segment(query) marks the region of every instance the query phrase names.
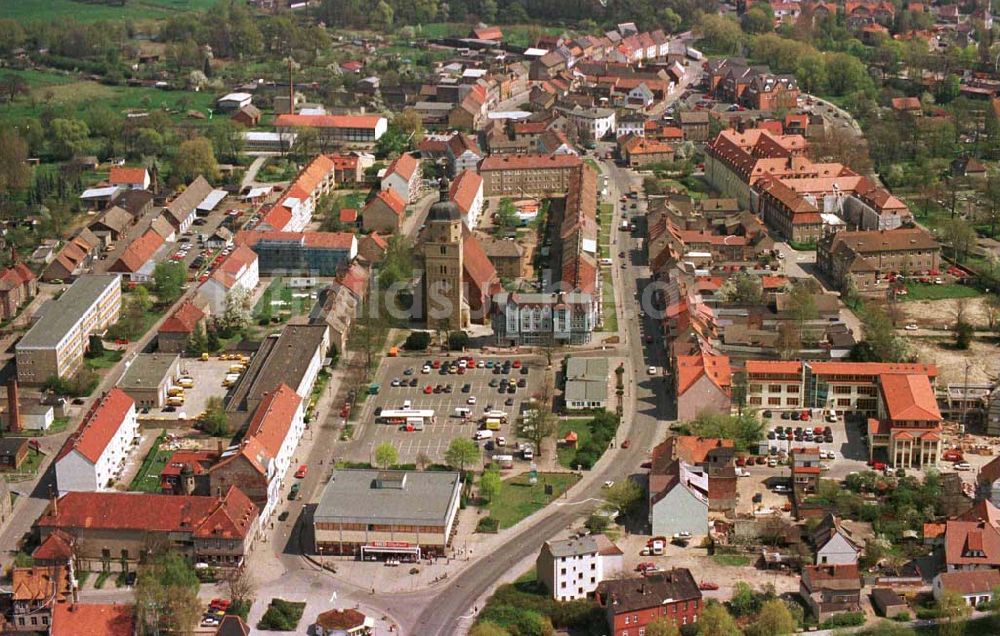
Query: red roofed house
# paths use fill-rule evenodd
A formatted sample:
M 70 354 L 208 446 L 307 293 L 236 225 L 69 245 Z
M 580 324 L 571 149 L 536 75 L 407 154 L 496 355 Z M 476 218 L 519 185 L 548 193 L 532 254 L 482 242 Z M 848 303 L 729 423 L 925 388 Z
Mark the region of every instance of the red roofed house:
M 205 321 L 206 314 L 191 301 L 187 300 L 178 307 L 160 326 L 157 336 L 157 347 L 159 351 L 167 353 L 182 353 L 186 350 L 190 338 Z
M 11 574 L 10 594 L 12 621 L 17 631 L 46 632 L 54 608 L 64 605 L 70 593 L 70 570 L 65 564 L 48 567 L 13 567 Z
M 0 319 L 7 320 L 15 316 L 19 308 L 37 295 L 37 278 L 30 268 L 19 260 L 0 274 Z
M 266 393 L 255 411 L 242 441 L 237 449 L 224 453 L 219 463 L 209 469 L 210 492 L 225 491 L 231 487 L 237 487 L 249 497 L 260 510 L 260 517 L 266 522 L 274 511 L 282 497 L 281 486 L 304 428 L 304 401 L 293 389 L 281 383 L 274 391 Z
M 962 520 L 948 520 L 945 525 L 944 540 L 944 560 L 947 572 L 990 569 L 1000 569 L 1000 532 L 988 522 L 983 520 L 970 521 Z
M 869 419 L 868 429 L 870 457 L 874 459 L 876 449 L 887 449 L 889 463 L 894 467 L 903 468 L 922 466 L 935 466 L 941 455 L 942 421 L 934 390 L 925 374 L 893 374 L 880 376 L 879 391 L 881 399 L 878 404 L 878 417 Z
M 215 270 L 209 278 L 199 287 L 198 294 L 207 300 L 210 313 L 214 315 L 220 315 L 225 311 L 226 297 L 234 288 L 240 287 L 251 292 L 256 287 L 259 281 L 259 271 L 258 256 L 254 250 L 245 245 L 239 245 Z
M 70 492 L 54 500 L 34 524 L 42 544 L 54 531 L 61 531 L 75 538 L 77 569 L 93 571 L 130 571 L 148 555 L 149 545 L 159 543 L 173 549 L 189 560 L 207 563 L 216 567 L 233 568 L 241 566 L 258 529 L 258 509 L 243 492 L 233 486 L 215 496 L 173 496 L 158 494 L 111 492 Z
M 357 155 L 349 154 L 330 154 L 326 156 L 333 162 L 335 171 L 335 181 L 338 183 L 347 183 L 352 184 L 364 182 L 364 170 L 362 163 Z
M 139 433 L 134 400 L 122 390 L 116 387 L 94 403 L 79 429 L 69 437 L 56 458 L 56 481 L 60 494 L 71 492 L 99 492 L 111 489 Z
M 102 604 L 58 603 L 53 609 L 49 636 L 78 636 L 82 634 L 88 634 L 104 636 L 133 636 L 136 632 L 136 619 L 133 605 L 127 604 Z
M 341 225 L 352 226 L 357 224 L 358 218 L 358 210 L 355 208 L 341 208 L 338 213 L 338 220 Z
M 483 205 L 483 179 L 473 170 L 465 170 L 459 174 L 457 179 L 450 185 L 449 198 L 458 206 L 466 226 L 472 230 L 476 227 Z
M 805 448 L 795 448 L 791 450 L 791 468 L 792 486 L 796 501 L 800 501 L 806 493 L 814 493 L 818 485 L 820 472 L 820 465 L 819 449 L 812 447 Z
M 151 281 L 156 262 L 155 256 L 164 243 L 163 237 L 151 228 L 131 242 L 118 259 L 108 268 L 109 272 L 119 273 L 127 275 L 130 280 L 137 283 Z
M 388 247 L 388 242 L 376 231 L 361 237 L 358 242 L 358 256 L 362 258 L 369 263 L 377 263 L 381 261 L 385 254 Z
M 286 189 L 281 197 L 262 218 L 257 228 L 266 230 L 302 232 L 310 222 L 318 200 L 335 188 L 336 165 L 330 157 L 320 154 L 311 160 Z
M 420 183 L 421 177 L 420 162 L 413 154 L 405 153 L 390 163 L 381 179 L 381 187 L 382 191 L 391 189 L 406 203 L 413 203 L 420 194 Z
M 993 569 L 982 570 L 947 572 L 938 574 L 933 580 L 932 587 L 934 598 L 938 600 L 947 593 L 955 593 L 961 596 L 966 603 L 974 609 L 983 604 L 990 603 L 994 597 L 994 591 L 1000 588 L 1000 571 Z
M 856 564 L 845 564 L 843 565 L 808 565 L 803 567 L 800 584 L 800 594 L 816 618 L 821 622 L 837 614 L 860 611 L 861 578 Z
M 619 152 L 627 165 L 634 168 L 641 168 L 652 164 L 667 163 L 672 162 L 674 158 L 674 148 L 667 143 L 639 136 L 627 136 L 619 139 Z
M 381 191 L 365 205 L 362 215 L 362 225 L 364 230 L 370 232 L 377 232 L 384 235 L 394 234 L 401 228 L 407 202 L 399 196 L 396 191 L 391 189 Z
M 489 27 L 485 26 L 482 26 L 471 29 L 470 37 L 475 39 L 499 42 L 503 40 L 503 34 L 500 28 L 495 26 Z
M 135 168 L 127 167 L 115 166 L 110 169 L 109 180 L 108 180 L 111 185 L 123 186 L 133 190 L 148 190 L 150 186 L 151 180 L 148 170 L 140 167 Z
M 676 380 L 677 418 L 682 421 L 693 420 L 700 413 L 706 410 L 729 415 L 731 408 L 732 375 L 728 356 L 703 353 L 691 356 L 678 356 L 676 360 Z
M 323 115 L 281 114 L 274 118 L 274 125 L 280 134 L 295 133 L 297 128 L 316 128 L 322 141 L 330 143 L 345 143 L 349 145 L 373 144 L 387 131 L 388 121 L 385 117 L 374 115 Z
M 716 511 L 734 510 L 738 499 L 735 468 L 735 452 L 733 440 L 717 438 L 706 438 L 694 436 L 678 436 L 669 438 L 654 448 L 652 453 L 651 476 L 655 473 L 662 474 L 670 462 L 680 462 L 682 469 L 681 473 L 696 488 L 703 491 L 707 498 L 709 509 Z
M 893 110 L 900 113 L 904 112 L 916 116 L 922 116 L 923 112 L 923 108 L 919 98 L 915 97 L 899 97 L 891 99 L 891 105 Z

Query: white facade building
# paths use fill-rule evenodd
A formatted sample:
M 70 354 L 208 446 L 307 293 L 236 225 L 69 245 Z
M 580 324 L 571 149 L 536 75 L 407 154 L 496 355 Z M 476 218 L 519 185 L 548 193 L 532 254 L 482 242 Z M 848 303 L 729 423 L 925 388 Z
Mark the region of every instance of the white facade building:
M 259 270 L 257 254 L 247 246 L 241 245 L 234 250 L 209 278 L 200 287 L 198 293 L 208 300 L 210 310 L 213 315 L 220 315 L 225 311 L 226 298 L 229 293 L 237 287 L 252 291 L 259 282 Z
M 59 495 L 75 491 L 84 492 L 112 491 L 113 484 L 138 436 L 138 425 L 134 400 L 120 389 L 114 388 L 95 404 L 75 436 L 69 438 L 56 459 L 56 478 Z
M 624 556 L 622 551 L 604 535 L 593 535 L 580 538 L 557 541 L 549 541 L 544 544 L 536 560 L 536 567 L 539 581 L 544 584 L 555 600 L 562 601 L 583 599 L 595 591 L 600 582 L 622 571 L 624 564 Z

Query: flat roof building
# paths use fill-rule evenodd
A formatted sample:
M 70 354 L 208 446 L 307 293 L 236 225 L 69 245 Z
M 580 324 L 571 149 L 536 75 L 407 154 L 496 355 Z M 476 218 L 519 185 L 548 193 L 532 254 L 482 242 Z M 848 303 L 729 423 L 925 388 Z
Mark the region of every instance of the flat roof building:
M 390 556 L 408 555 L 417 558 L 429 554 L 443 555 L 448 545 L 459 506 L 461 480 L 459 472 L 382 471 L 374 470 L 335 470 L 323 493 L 313 517 L 316 549 L 319 554 L 345 554 Z
M 118 320 L 121 303 L 121 284 L 119 275 L 88 275 L 79 277 L 62 296 L 46 305 L 43 315 L 15 346 L 18 381 L 24 384 L 40 385 L 50 377 L 67 378 L 75 374 L 82 364 L 90 335 L 101 333 Z
M 139 408 L 148 407 L 158 408 L 162 407 L 166 400 L 168 391 L 179 372 L 179 354 L 168 354 L 164 353 L 148 354 L 139 353 L 134 359 L 119 381 L 117 386 L 133 399 Z
M 571 357 L 567 359 L 564 399 L 567 409 L 572 410 L 606 409 L 607 405 L 609 374 L 608 358 Z

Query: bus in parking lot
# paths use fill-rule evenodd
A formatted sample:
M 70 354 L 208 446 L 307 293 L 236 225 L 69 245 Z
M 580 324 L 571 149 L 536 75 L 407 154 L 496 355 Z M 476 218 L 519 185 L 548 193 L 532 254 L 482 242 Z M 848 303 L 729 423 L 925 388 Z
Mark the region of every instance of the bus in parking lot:
M 430 409 L 384 409 L 376 418 L 376 423 L 383 423 L 391 425 L 401 426 L 406 425 L 411 426 L 423 426 L 435 423 L 435 411 Z

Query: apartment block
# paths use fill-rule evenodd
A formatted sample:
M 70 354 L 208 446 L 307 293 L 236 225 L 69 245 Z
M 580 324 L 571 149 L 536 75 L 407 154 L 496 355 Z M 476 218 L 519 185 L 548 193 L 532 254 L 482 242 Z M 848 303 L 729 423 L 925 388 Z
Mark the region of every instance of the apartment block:
M 16 345 L 15 350 L 18 381 L 27 385 L 41 385 L 50 377 L 69 378 L 82 366 L 84 354 L 88 347 L 89 336 L 103 332 L 118 320 L 121 304 L 121 284 L 119 275 L 89 275 L 78 278 L 62 296 L 45 306 L 41 317 Z
M 484 178 L 484 196 L 523 196 L 556 193 L 562 194 L 568 191 L 572 180 L 582 164 L 582 160 L 576 155 L 494 155 L 484 159 L 480 166 L 480 175 Z

